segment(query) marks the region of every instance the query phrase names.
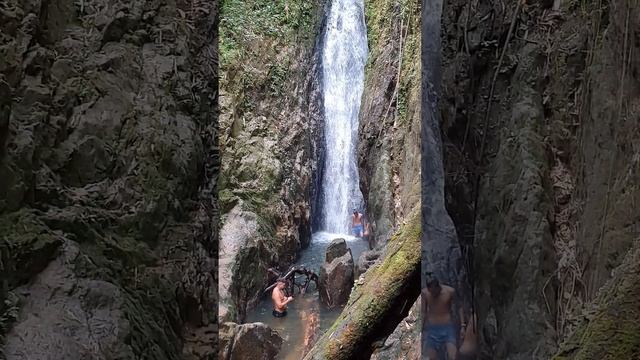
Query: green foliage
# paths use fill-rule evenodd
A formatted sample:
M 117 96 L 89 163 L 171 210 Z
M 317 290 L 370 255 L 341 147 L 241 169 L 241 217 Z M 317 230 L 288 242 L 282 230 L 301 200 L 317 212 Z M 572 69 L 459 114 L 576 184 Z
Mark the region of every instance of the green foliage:
M 289 63 L 288 61 L 285 63 L 280 63 L 272 64 L 269 70 L 269 78 L 268 85 L 270 90 L 270 94 L 274 96 L 281 96 L 288 72 L 289 72 Z
M 421 41 L 419 24 L 420 18 L 419 5 L 417 0 L 404 0 L 400 1 L 382 0 L 367 0 L 366 5 L 366 17 L 368 32 L 368 40 L 370 51 L 369 57 L 365 71 L 367 82 L 371 80 L 375 73 L 382 70 L 390 64 L 398 64 L 398 55 L 402 57 L 398 74 L 400 78 L 395 94 L 397 117 L 399 123 L 403 125 L 408 121 L 407 116 L 419 104 L 420 74 L 420 45 Z M 388 53 L 389 45 L 402 45 L 401 54 Z M 396 29 L 402 23 L 402 39 Z M 381 55 L 385 57 L 377 63 Z
M 297 0 L 285 0 L 265 1 L 251 0 L 247 1 L 239 0 L 223 0 L 221 8 L 220 35 L 220 59 L 223 67 L 234 62 L 242 61 L 244 55 L 258 50 L 258 42 L 267 43 L 276 42 L 274 43 L 301 41 L 309 38 L 314 34 L 310 34 L 314 10 L 313 2 Z

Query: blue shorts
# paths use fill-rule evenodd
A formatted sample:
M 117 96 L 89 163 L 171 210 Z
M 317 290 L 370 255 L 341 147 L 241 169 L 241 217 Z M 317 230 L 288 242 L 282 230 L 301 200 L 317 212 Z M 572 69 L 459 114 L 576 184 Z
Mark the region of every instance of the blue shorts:
M 362 235 L 364 230 L 364 228 L 362 224 L 357 225 L 353 226 L 352 230 L 355 236 L 356 235 Z
M 432 324 L 426 326 L 427 338 L 427 344 L 429 348 L 433 349 L 438 350 L 443 347 L 447 343 L 456 344 L 456 337 L 455 330 L 452 324 L 445 324 L 431 325 Z

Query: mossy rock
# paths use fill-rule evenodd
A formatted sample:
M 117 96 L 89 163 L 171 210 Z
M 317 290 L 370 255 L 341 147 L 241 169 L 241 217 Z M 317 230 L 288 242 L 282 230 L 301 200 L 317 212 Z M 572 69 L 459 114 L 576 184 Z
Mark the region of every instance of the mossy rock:
M 420 293 L 421 235 L 421 221 L 419 205 L 413 209 L 408 219 L 392 237 L 389 241 L 383 261 L 365 273 L 364 285 L 355 287 L 346 306 L 331 328 L 326 332 L 305 358 L 307 360 L 333 359 L 332 360 L 363 358 L 372 353 L 373 349 L 370 345 L 391 333 L 399 322 L 407 315 L 410 306 Z
M 43 270 L 56 255 L 56 251 L 63 243 L 62 234 L 53 231 L 42 222 L 33 211 L 25 210 L 20 211 L 0 216 L 0 254 L 3 266 L 4 278 L 8 283 L 9 287 L 14 287 L 29 280 L 33 276 Z
M 560 351 L 552 360 L 582 360 L 599 359 L 604 360 L 637 359 L 640 353 L 640 302 L 640 244 L 637 240 L 634 248 L 630 252 L 621 266 L 617 268 L 612 279 L 601 289 L 593 304 L 589 318 L 583 319 L 575 331 L 563 344 Z

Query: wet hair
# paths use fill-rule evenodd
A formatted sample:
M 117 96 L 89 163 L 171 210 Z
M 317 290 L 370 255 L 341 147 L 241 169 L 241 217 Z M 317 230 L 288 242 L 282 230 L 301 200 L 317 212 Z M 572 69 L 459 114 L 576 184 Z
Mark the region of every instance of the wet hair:
M 428 278 L 427 283 L 427 288 L 430 289 L 436 288 L 441 286 L 440 285 L 439 280 L 435 277 L 432 276 Z

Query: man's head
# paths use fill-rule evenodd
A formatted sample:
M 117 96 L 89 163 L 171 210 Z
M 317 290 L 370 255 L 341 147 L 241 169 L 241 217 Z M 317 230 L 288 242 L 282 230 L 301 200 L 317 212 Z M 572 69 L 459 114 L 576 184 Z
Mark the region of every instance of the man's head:
M 440 293 L 442 288 L 441 287 L 439 281 L 436 277 L 431 277 L 427 282 L 427 287 L 430 293 L 435 297 L 437 297 Z
M 281 290 L 285 288 L 286 286 L 286 280 L 284 278 L 280 278 L 277 280 L 277 284 L 276 287 Z
M 357 208 L 356 210 L 354 207 L 353 212 L 353 214 L 356 215 L 358 214 Z

